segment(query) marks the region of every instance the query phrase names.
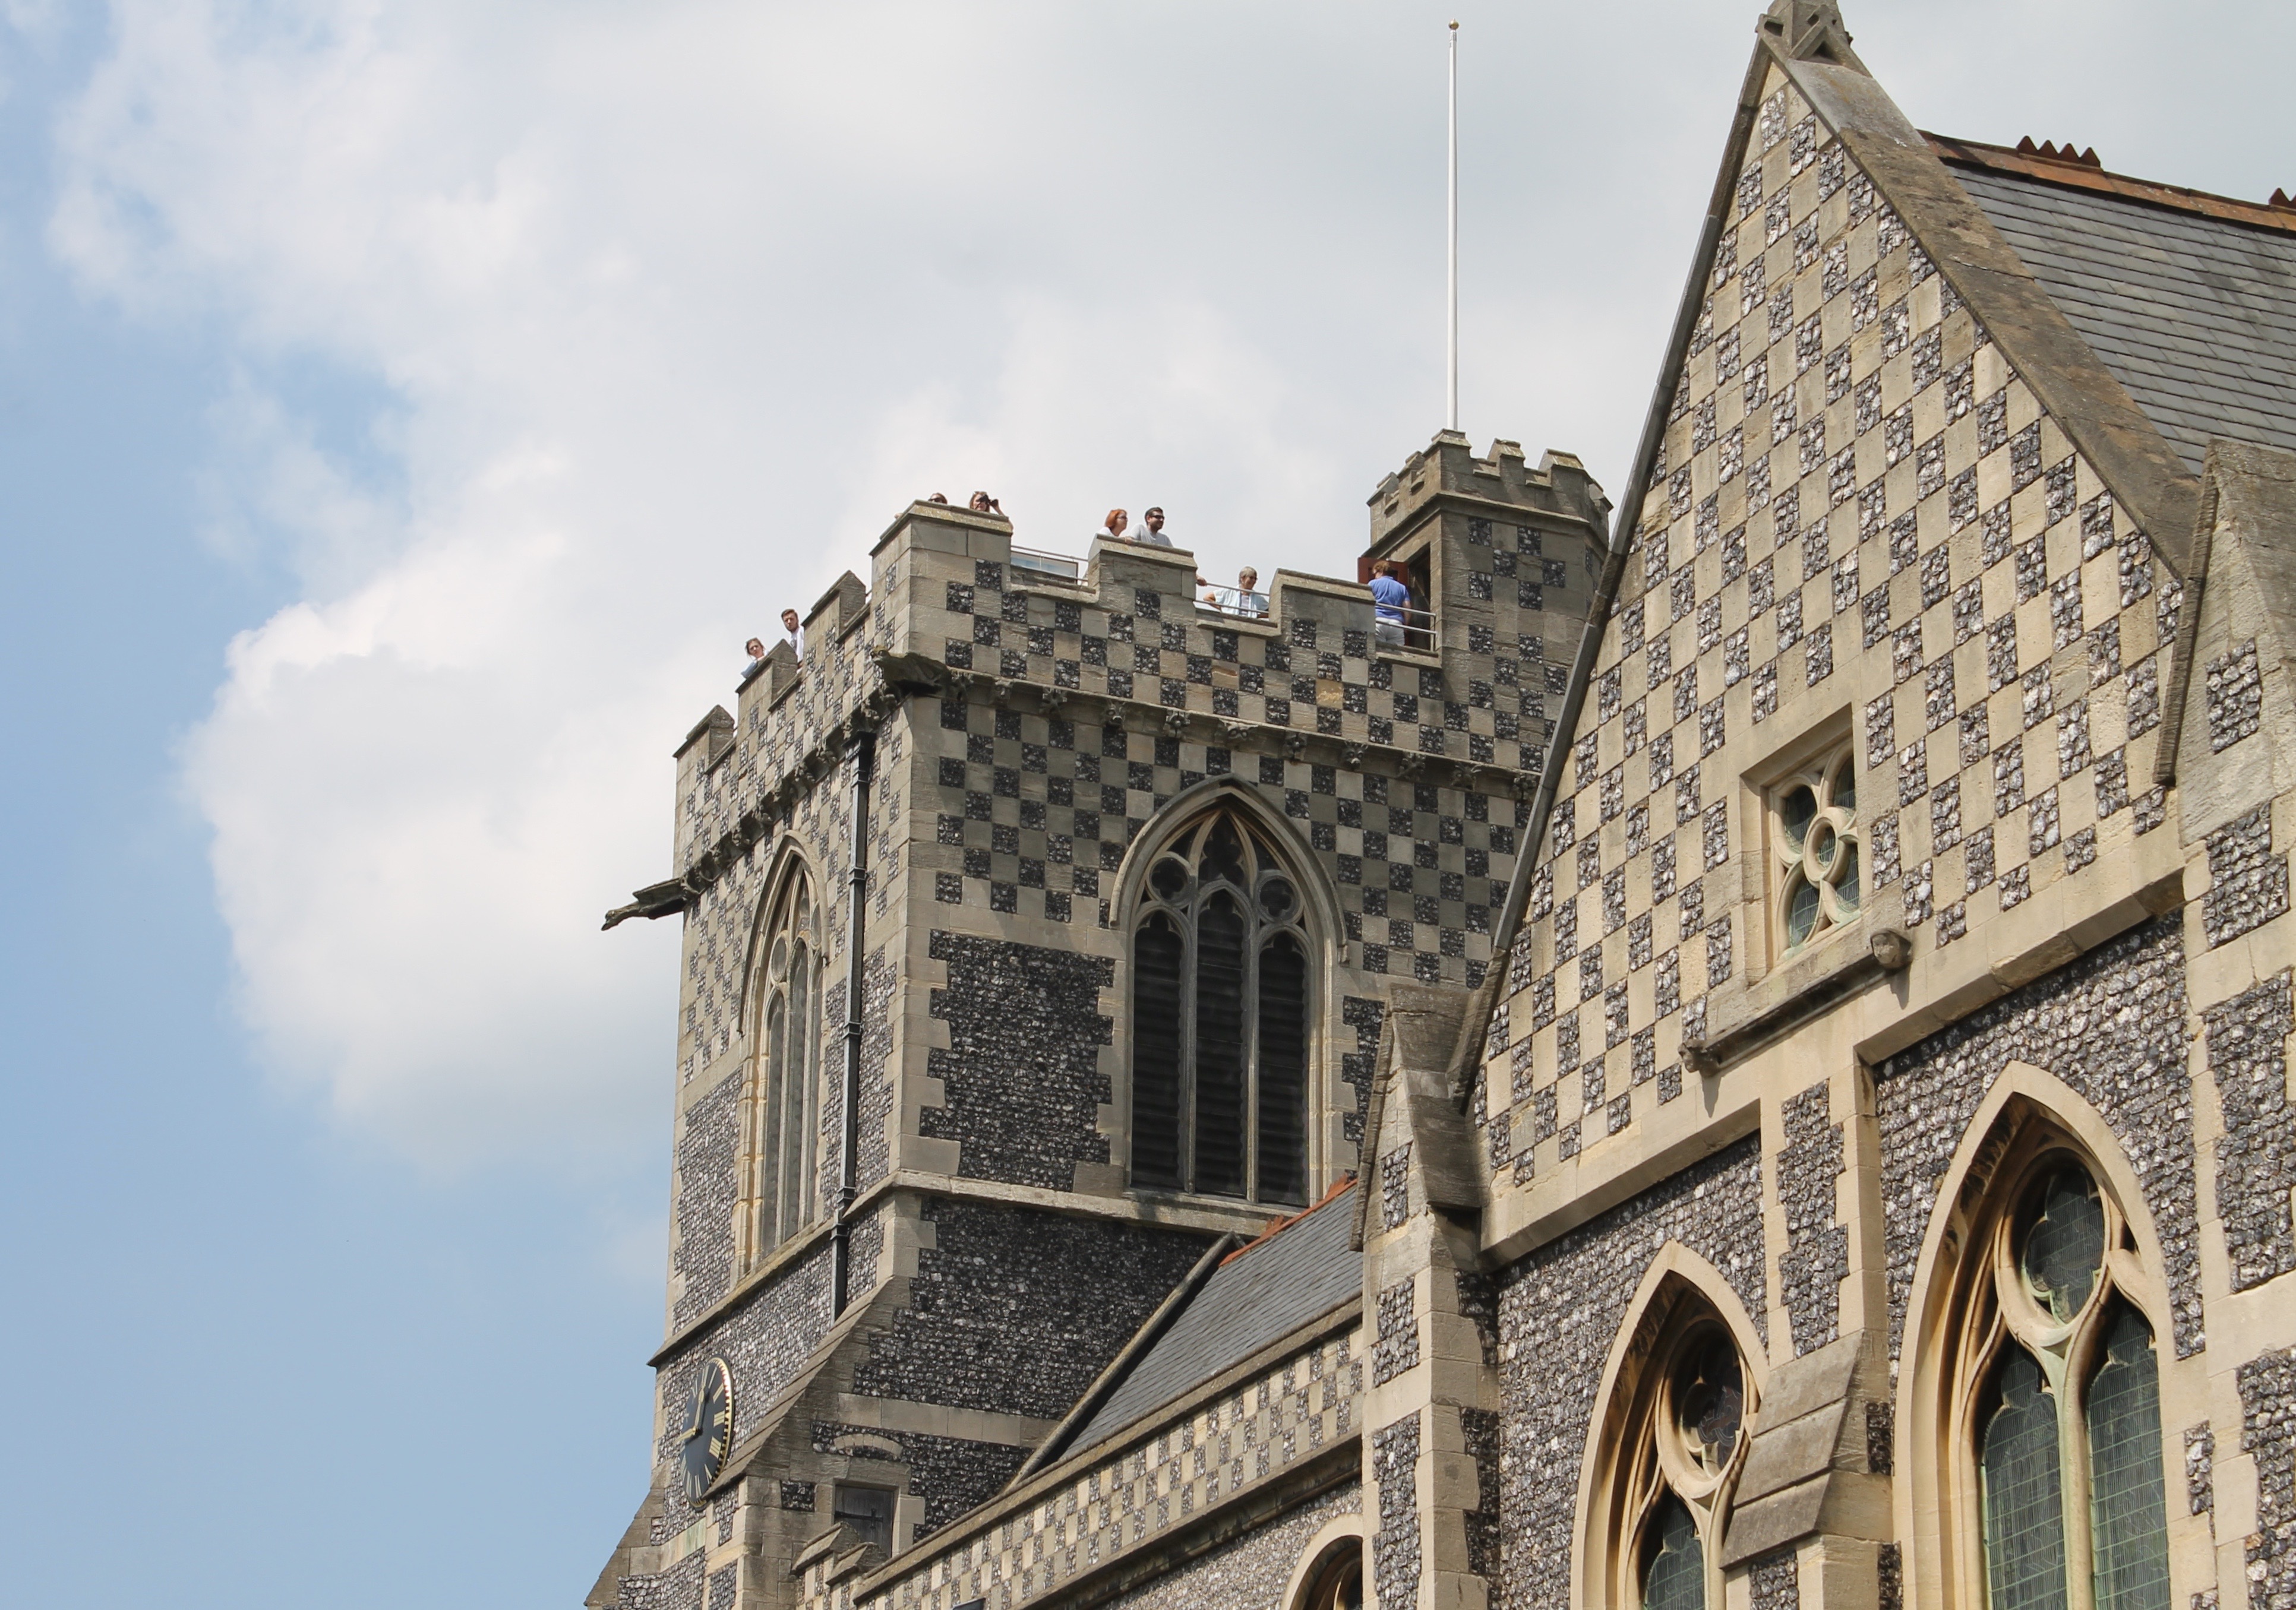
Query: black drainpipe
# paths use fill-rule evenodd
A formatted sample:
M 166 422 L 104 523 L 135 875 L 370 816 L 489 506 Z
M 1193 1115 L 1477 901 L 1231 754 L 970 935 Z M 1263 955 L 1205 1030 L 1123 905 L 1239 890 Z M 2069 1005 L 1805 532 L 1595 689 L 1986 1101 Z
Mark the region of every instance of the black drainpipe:
M 841 1315 L 849 1303 L 850 1214 L 857 1195 L 858 1116 L 857 1111 L 862 1059 L 865 967 L 863 940 L 868 879 L 867 850 L 874 733 L 857 727 L 849 739 L 847 756 L 852 772 L 851 834 L 849 878 L 848 968 L 840 1180 L 832 1238 L 832 1318 Z

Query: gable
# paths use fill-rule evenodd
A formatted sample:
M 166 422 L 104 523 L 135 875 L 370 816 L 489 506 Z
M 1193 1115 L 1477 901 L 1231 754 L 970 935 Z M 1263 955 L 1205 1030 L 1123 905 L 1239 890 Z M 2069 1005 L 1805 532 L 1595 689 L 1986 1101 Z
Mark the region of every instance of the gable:
M 1915 968 L 1959 968 L 1939 955 L 2011 919 L 2029 923 L 2068 879 L 2102 878 L 2100 858 L 2162 820 L 2162 795 L 2150 787 L 2163 663 L 2182 590 L 2105 472 L 2075 438 L 2103 430 L 2159 507 L 2163 476 L 2182 472 L 2128 400 L 2091 396 L 2085 375 L 2032 369 L 2033 345 L 1997 340 L 1799 80 L 1808 71 L 1867 81 L 1853 68 L 1780 63 L 1763 49 L 1742 142 L 1726 155 L 1713 246 L 1693 284 L 1680 360 L 1662 380 L 1649 470 L 1622 504 L 1623 572 L 1573 728 L 1557 736 L 1553 810 L 1510 961 L 1510 1000 L 1489 1038 L 1480 1096 L 1494 1167 L 1525 1185 L 1652 1124 L 1693 1127 L 1677 1101 L 1710 1038 L 1784 975 L 1764 787 L 1772 771 L 1833 746 L 1853 756 L 1866 931 L 1904 931 Z M 2055 316 L 2037 292 L 2007 306 L 2026 333 Z M 2067 395 L 2091 410 L 2069 428 L 2055 402 Z

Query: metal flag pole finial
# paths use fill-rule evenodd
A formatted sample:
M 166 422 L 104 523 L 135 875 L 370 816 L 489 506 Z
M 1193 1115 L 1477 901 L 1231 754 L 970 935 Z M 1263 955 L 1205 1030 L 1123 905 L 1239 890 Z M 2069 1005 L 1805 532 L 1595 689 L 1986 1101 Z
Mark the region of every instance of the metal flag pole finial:
M 1448 24 L 1448 74 L 1447 264 L 1447 403 L 1445 429 L 1455 432 L 1458 429 L 1458 195 L 1457 48 L 1459 23 L 1455 20 Z

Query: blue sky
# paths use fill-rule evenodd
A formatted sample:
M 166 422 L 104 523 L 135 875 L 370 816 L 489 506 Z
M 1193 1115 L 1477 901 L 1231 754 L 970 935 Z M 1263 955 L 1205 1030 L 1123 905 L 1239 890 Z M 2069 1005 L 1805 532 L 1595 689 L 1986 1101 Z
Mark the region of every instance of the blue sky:
M 910 495 L 993 487 L 1034 543 L 1074 547 L 1110 503 L 1162 503 L 1208 565 L 1349 571 L 1368 492 L 1439 417 L 1441 10 L 1411 4 L 1104 8 L 183 1 L 100 7 L 0 0 L 0 841 L 8 845 L 0 1016 L 0 1270 L 7 1279 L 0 1507 L 16 1533 L 10 1598 L 29 1605 L 562 1606 L 578 1602 L 642 1491 L 666 1196 L 676 936 L 663 924 L 596 934 L 596 914 L 664 870 L 672 743 L 732 683 L 743 636 L 824 589 Z M 1464 425 L 1622 474 L 1746 54 L 1751 6 L 1504 7 L 1465 4 Z M 1917 123 L 1978 139 L 2073 138 L 2124 171 L 2257 199 L 2296 180 L 2276 78 L 2296 42 L 2285 5 L 1867 2 L 1849 10 L 1860 51 Z

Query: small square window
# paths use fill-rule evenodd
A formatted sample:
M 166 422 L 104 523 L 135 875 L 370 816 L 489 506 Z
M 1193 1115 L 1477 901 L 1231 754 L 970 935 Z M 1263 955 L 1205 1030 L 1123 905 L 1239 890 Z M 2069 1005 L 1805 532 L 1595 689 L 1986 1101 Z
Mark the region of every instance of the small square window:
M 889 1557 L 891 1553 L 895 1494 L 889 1490 L 840 1484 L 834 1490 L 833 1519 L 850 1528 L 862 1542 L 873 1546 Z
M 1776 954 L 1787 957 L 1858 918 L 1866 879 L 1862 828 L 1857 810 L 1854 746 L 1847 740 L 1830 745 L 1775 781 L 1766 792 L 1771 923 Z

